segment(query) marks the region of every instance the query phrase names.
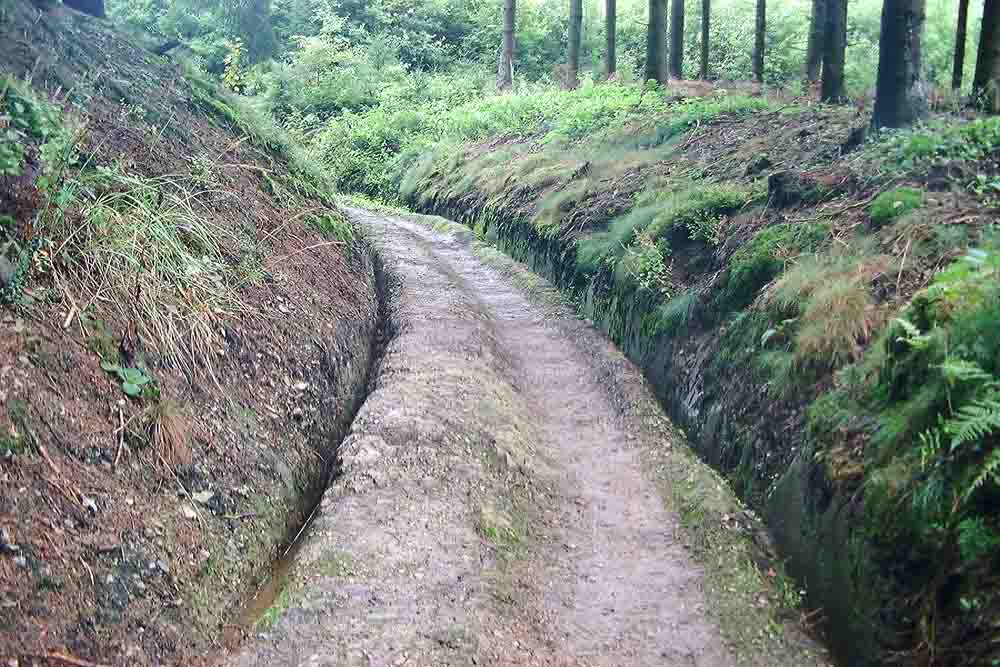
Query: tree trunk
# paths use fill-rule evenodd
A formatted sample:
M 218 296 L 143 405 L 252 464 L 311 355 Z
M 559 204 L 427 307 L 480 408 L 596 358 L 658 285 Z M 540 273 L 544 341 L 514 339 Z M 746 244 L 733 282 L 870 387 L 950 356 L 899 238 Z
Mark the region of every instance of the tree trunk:
M 711 0 L 702 0 L 701 33 L 701 48 L 699 72 L 699 78 L 703 80 L 707 80 L 709 76 L 709 56 L 710 32 Z
M 104 0 L 63 0 L 65 5 L 76 10 L 98 18 L 105 18 L 105 13 Z
M 617 73 L 616 40 L 616 0 L 606 0 L 606 43 L 605 72 L 606 78 L 610 79 Z
M 670 38 L 669 57 L 669 74 L 676 79 L 683 79 L 683 72 L 685 5 L 685 0 L 671 0 Z
M 985 0 L 982 27 L 973 87 L 974 99 L 993 113 L 1000 113 L 1000 0 Z
M 813 0 L 810 28 L 808 37 L 805 79 L 811 84 L 819 81 L 823 59 L 827 26 L 827 0 Z
M 897 128 L 909 125 L 926 112 L 926 96 L 920 84 L 921 66 L 921 44 L 925 18 L 925 0 L 885 0 L 882 15 L 875 105 L 872 123 L 875 128 L 888 127 Z
M 753 80 L 759 83 L 764 82 L 764 58 L 766 27 L 766 0 L 757 0 L 756 5 L 755 39 L 752 63 Z
M 497 76 L 497 89 L 501 91 L 510 90 L 513 86 L 513 69 L 515 42 L 515 32 L 516 0 L 504 0 L 503 25 L 502 43 Z
M 649 16 L 647 30 L 647 49 L 645 69 L 645 80 L 654 80 L 660 83 L 666 83 L 668 79 L 664 55 L 666 34 L 666 0 L 649 0 Z
M 847 10 L 847 0 L 827 0 L 826 11 L 826 34 L 823 55 L 821 100 L 830 103 L 839 103 L 844 101 L 846 97 L 844 81 L 844 69 L 846 45 Z
M 569 35 L 567 76 L 565 84 L 568 89 L 575 89 L 579 83 L 579 65 L 582 36 L 582 0 L 570 0 Z
M 959 0 L 958 15 L 953 62 L 952 85 L 952 89 L 956 91 L 960 90 L 962 85 L 964 70 L 967 30 L 967 23 L 969 0 Z

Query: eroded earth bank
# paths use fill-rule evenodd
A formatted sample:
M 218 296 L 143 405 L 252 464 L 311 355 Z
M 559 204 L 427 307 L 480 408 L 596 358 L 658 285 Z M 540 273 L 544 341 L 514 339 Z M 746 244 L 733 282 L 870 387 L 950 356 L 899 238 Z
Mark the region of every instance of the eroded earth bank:
M 439 221 L 434 229 L 419 221 L 352 210 L 354 221 L 371 230 L 386 268 L 387 345 L 374 373 L 370 393 L 340 451 L 342 473 L 323 497 L 317 516 L 273 606 L 257 621 L 255 638 L 225 664 L 382 665 L 827 665 L 823 652 L 779 606 L 780 582 L 760 572 L 755 562 L 766 556 L 765 533 L 716 475 L 691 455 L 682 435 L 671 428 L 638 370 L 600 334 L 576 317 L 543 282 L 498 253 L 476 243 L 470 231 Z

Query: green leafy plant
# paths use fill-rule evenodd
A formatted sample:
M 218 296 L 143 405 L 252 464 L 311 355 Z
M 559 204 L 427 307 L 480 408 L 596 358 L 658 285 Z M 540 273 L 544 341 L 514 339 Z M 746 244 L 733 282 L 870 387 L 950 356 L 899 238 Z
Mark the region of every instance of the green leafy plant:
M 869 208 L 870 218 L 875 225 L 882 225 L 890 221 L 922 206 L 924 197 L 923 191 L 915 188 L 901 187 L 881 193 L 872 203 Z
M 0 79 L 0 175 L 15 176 L 20 175 L 25 157 L 25 146 L 27 138 L 46 139 L 60 126 L 60 116 L 57 108 L 46 101 L 40 100 L 29 87 L 11 77 L 3 76 Z
M 135 398 L 140 397 L 143 393 L 145 388 L 153 380 L 142 369 L 131 367 L 125 367 L 102 360 L 101 365 L 102 369 L 117 376 L 121 383 L 120 386 L 123 392 L 130 397 Z

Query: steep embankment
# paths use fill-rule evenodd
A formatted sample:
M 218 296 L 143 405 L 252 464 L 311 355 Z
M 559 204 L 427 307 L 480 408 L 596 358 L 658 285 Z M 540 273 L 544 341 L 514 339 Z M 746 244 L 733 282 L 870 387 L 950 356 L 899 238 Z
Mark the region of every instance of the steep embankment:
M 194 70 L 144 52 L 102 23 L 55 5 L 46 10 L 16 0 L 0 14 L 0 385 L 0 656 L 53 656 L 123 664 L 190 664 L 216 648 L 242 602 L 266 575 L 277 552 L 294 535 L 325 485 L 339 443 L 365 387 L 378 309 L 372 254 L 329 198 L 325 183 L 274 127 L 224 95 Z
M 727 475 L 738 492 L 763 513 L 792 571 L 802 579 L 846 665 L 883 663 L 986 664 L 997 658 L 999 516 L 997 512 L 1000 351 L 992 332 L 1000 314 L 995 224 L 1000 174 L 1000 122 L 943 117 L 934 126 L 862 146 L 867 119 L 850 110 L 729 97 L 683 100 L 651 115 L 627 116 L 624 127 L 575 141 L 551 134 L 508 136 L 427 153 L 401 178 L 401 193 L 411 206 L 464 222 L 559 285 L 641 366 L 702 457 Z

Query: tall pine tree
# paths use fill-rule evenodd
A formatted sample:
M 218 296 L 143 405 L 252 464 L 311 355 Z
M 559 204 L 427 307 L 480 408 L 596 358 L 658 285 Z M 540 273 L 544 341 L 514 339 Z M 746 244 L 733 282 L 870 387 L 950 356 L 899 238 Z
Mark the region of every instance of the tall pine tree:
M 664 54 L 666 35 L 666 0 L 649 0 L 647 31 L 647 41 L 645 71 L 644 76 L 645 80 L 652 80 L 665 84 L 668 78 Z
M 973 87 L 974 98 L 986 109 L 995 113 L 1000 113 L 1000 0 L 985 0 L 980 41 Z
M 875 105 L 872 123 L 876 127 L 903 127 L 912 123 L 926 112 L 926 96 L 920 83 L 922 54 L 921 48 L 925 17 L 925 0 L 885 0 L 883 6 Z
M 502 38 L 497 79 L 497 89 L 501 91 L 510 90 L 513 86 L 513 71 L 515 40 L 516 0 L 504 0 Z

